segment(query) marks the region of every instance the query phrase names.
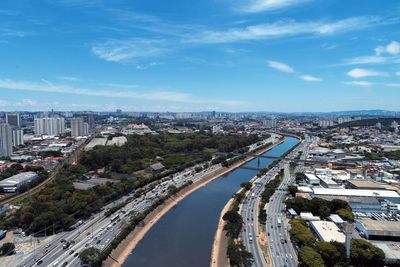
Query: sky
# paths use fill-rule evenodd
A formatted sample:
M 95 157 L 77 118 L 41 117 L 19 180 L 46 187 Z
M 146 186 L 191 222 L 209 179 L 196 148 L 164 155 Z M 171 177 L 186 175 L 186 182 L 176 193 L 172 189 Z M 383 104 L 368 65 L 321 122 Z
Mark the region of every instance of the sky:
M 217 0 L 188 1 L 180 0 L 1 0 L 0 5 L 0 110 L 11 111 L 17 110 L 36 111 L 54 110 L 133 111 L 220 111 L 235 112 L 252 111 L 297 112 L 333 111 L 372 109 L 400 110 L 400 1 L 392 0 Z

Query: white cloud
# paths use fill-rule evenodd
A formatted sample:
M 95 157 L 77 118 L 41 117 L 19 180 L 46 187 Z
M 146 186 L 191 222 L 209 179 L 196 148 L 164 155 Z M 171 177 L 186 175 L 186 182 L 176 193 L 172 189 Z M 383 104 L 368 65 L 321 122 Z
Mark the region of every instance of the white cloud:
M 395 76 L 400 76 L 400 71 L 399 71 L 395 73 L 397 75 Z
M 9 79 L 0 79 L 0 88 L 16 90 L 37 91 L 41 92 L 58 93 L 63 93 L 81 95 L 93 96 L 106 97 L 127 98 L 149 100 L 157 100 L 170 101 L 181 102 L 190 101 L 191 96 L 187 94 L 174 92 L 164 91 L 136 92 L 124 90 L 125 88 L 110 90 L 93 89 L 78 87 L 74 87 L 66 85 L 55 84 L 51 82 L 46 80 L 42 80 L 41 82 L 34 82 L 16 81 Z
M 223 31 L 204 31 L 197 34 L 187 36 L 184 40 L 185 42 L 202 43 L 225 43 L 243 41 L 268 39 L 288 36 L 309 35 L 321 36 L 325 35 L 329 35 L 378 26 L 386 23 L 380 17 L 365 16 L 363 17 L 354 17 L 329 23 L 325 23 L 320 21 L 302 22 L 298 22 L 294 20 L 287 20 L 264 24 L 253 25 L 242 28 L 233 28 Z
M 400 83 L 386 83 L 385 86 L 388 87 L 400 88 Z
M 373 83 L 365 81 L 351 81 L 347 82 L 343 82 L 348 85 L 352 85 L 364 87 L 368 87 L 373 85 Z
M 355 68 L 346 73 L 348 76 L 358 79 L 358 78 L 371 77 L 379 76 L 382 77 L 388 76 L 388 73 L 384 72 L 377 71 L 368 69 Z
M 22 100 L 17 102 L 14 104 L 15 106 L 24 107 L 34 107 L 38 105 L 36 104 L 38 104 L 36 100 L 30 99 L 22 99 Z
M 309 1 L 311 0 L 251 0 L 238 9 L 242 12 L 250 13 L 254 13 L 266 11 L 272 11 L 280 9 L 287 8 L 299 5 Z
M 62 76 L 58 77 L 59 79 L 73 82 L 78 82 L 80 79 L 76 77 L 70 76 Z
M 400 53 L 400 43 L 396 41 L 393 41 L 388 44 L 389 45 L 383 46 L 379 46 L 375 48 L 375 52 L 378 56 L 385 53 L 392 55 L 396 55 Z
M 133 62 L 137 61 L 141 59 L 148 58 L 157 57 L 167 52 L 168 50 L 163 40 L 157 40 L 147 39 L 133 38 L 135 39 L 119 40 L 110 40 L 102 43 L 98 43 L 92 46 L 92 50 L 93 54 L 104 60 L 114 62 Z
M 316 82 L 322 81 L 322 79 L 311 75 L 302 75 L 298 77 L 301 77 L 299 78 L 305 81 Z
M 292 73 L 294 72 L 294 69 L 288 65 L 280 62 L 274 61 L 268 61 L 268 66 L 272 68 L 276 69 L 283 72 Z
M 385 63 L 389 60 L 388 59 L 387 57 L 377 56 L 359 56 L 361 57 L 357 57 L 346 59 L 344 60 L 342 65 L 352 65 L 371 64 L 378 64 Z
M 51 82 L 43 79 L 41 82 L 34 82 L 18 81 L 10 79 L 4 79 L 0 78 L 0 88 L 12 90 L 33 91 L 37 92 L 58 93 L 91 96 L 111 98 L 117 98 L 132 99 L 156 101 L 162 101 L 192 104 L 201 104 L 199 105 L 214 103 L 212 104 L 221 105 L 229 107 L 238 106 L 244 106 L 249 103 L 243 101 L 218 99 L 219 100 L 201 99 L 189 94 L 169 91 L 153 91 L 137 92 L 130 90 L 126 90 L 129 88 L 135 88 L 136 84 L 132 87 L 125 85 L 118 86 L 118 84 L 113 84 L 113 89 L 104 90 L 100 89 L 94 89 L 57 84 Z M 32 106 L 37 104 L 35 101 L 26 99 L 19 102 L 20 106 L 27 105 Z
M 4 107 L 8 105 L 9 103 L 7 101 L 3 100 L 0 99 L 0 107 Z

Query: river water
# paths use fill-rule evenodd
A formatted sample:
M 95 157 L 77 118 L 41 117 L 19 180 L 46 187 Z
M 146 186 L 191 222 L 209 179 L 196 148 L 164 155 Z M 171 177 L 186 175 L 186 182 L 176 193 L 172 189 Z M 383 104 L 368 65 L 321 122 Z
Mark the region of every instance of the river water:
M 219 218 L 221 211 L 231 197 L 240 187 L 241 183 L 249 180 L 258 173 L 254 170 L 242 169 L 238 168 L 212 181 L 188 196 L 180 202 L 155 224 L 131 253 L 123 265 L 123 267 L 206 267 L 210 265 L 210 260 L 213 241 Z M 299 140 L 292 137 L 286 137 L 283 143 L 264 153 L 264 155 L 273 156 L 279 156 L 283 154 L 299 142 Z M 258 158 L 248 162 L 244 166 L 250 167 L 263 168 L 269 165 L 274 160 L 262 158 Z

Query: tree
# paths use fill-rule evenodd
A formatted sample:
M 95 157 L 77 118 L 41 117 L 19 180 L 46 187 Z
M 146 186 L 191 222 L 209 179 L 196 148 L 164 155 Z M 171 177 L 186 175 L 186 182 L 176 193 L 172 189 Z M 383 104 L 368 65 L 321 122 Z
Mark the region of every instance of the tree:
M 325 206 L 321 206 L 319 209 L 319 214 L 323 220 L 324 219 L 327 218 L 330 214 L 331 211 L 329 207 Z
M 344 220 L 346 220 L 352 222 L 354 221 L 354 215 L 351 210 L 347 209 L 339 209 L 337 212 L 338 215 Z
M 289 193 L 292 197 L 296 197 L 295 196 L 298 190 L 297 186 L 293 185 L 288 185 L 288 189 Z
M 79 253 L 79 258 L 83 264 L 84 263 L 87 264 L 92 267 L 101 266 L 100 254 L 100 250 L 96 248 L 92 247 L 90 247 L 83 250 Z
M 385 254 L 382 250 L 371 243 L 363 239 L 353 239 L 351 242 L 351 262 L 356 266 L 375 266 L 373 267 L 383 266 L 383 262 L 385 258 Z
M 13 243 L 7 242 L 8 243 L 4 243 L 0 248 L 0 256 L 6 256 L 11 255 L 15 253 L 15 245 Z
M 240 187 L 247 189 L 245 190 L 250 190 L 252 186 L 252 183 L 250 182 L 244 182 L 243 183 L 242 182 L 240 186 L 242 186 Z
M 332 267 L 336 265 L 337 263 L 346 261 L 345 257 L 344 259 L 344 254 L 341 254 L 341 253 L 333 243 L 327 242 L 318 241 L 315 245 L 315 249 L 321 256 L 328 267 Z
M 299 256 L 301 262 L 300 266 L 305 267 L 321 267 L 325 266 L 324 262 L 320 254 L 315 251 L 315 250 L 308 246 L 304 246 L 300 251 Z

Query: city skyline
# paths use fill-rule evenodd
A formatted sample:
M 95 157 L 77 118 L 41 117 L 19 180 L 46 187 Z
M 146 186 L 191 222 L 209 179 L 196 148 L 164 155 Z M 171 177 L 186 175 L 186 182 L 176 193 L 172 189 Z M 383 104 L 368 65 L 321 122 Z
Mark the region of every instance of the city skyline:
M 22 1 L 5 1 L 0 6 L 0 54 L 2 58 L 0 80 L 0 110 L 8 111 L 61 110 L 125 111 L 192 112 L 211 110 L 231 112 L 303 112 L 381 109 L 399 111 L 397 100 L 400 96 L 400 37 L 399 18 L 400 4 L 395 2 L 357 1 L 286 0 L 282 1 L 264 0 L 233 1 L 221 0 L 210 0 L 187 4 L 182 1 L 137 1 L 133 4 L 123 0 L 110 2 L 98 0 L 83 1 L 75 0 L 42 1 L 34 4 Z

